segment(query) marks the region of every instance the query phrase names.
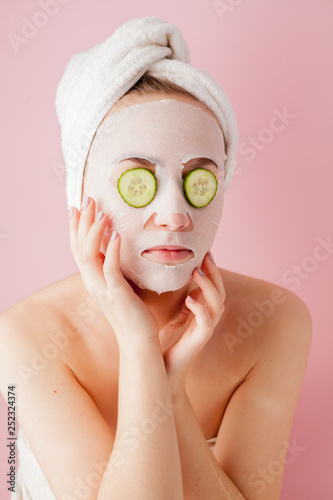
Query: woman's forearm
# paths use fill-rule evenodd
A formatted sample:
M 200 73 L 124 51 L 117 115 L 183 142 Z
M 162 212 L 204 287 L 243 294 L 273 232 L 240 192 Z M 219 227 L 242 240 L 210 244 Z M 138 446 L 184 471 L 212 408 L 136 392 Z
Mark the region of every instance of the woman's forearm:
M 245 498 L 233 482 L 222 469 L 210 449 L 204 436 L 187 394 L 185 388 L 177 389 L 173 390 L 171 387 L 171 392 L 174 403 L 174 413 L 180 453 L 181 465 L 183 481 L 183 500 L 245 500 Z
M 159 499 L 182 500 L 183 496 L 181 466 L 174 415 L 168 380 L 158 338 L 155 340 L 135 342 L 127 346 L 119 346 L 119 380 L 118 417 L 116 437 L 110 459 L 99 489 L 98 500 L 109 500 L 113 498 L 119 500 L 154 500 Z

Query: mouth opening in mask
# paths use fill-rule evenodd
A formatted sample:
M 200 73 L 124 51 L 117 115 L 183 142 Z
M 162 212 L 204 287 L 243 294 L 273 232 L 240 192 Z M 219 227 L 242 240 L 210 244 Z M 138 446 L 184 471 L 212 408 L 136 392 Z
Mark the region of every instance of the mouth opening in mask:
M 194 258 L 194 252 L 188 248 L 184 247 L 169 245 L 159 245 L 157 246 L 151 247 L 145 250 L 141 253 L 141 257 L 151 262 L 160 262 L 164 264 L 174 265 L 183 263 Z

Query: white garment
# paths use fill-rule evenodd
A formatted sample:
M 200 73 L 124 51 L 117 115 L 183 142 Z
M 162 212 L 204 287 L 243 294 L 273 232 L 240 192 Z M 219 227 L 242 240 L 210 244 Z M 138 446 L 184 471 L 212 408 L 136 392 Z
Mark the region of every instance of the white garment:
M 207 440 L 207 444 L 208 444 L 212 452 L 213 452 L 215 445 L 217 437 L 217 436 L 214 437 Z
M 26 437 L 21 427 L 19 427 L 17 438 L 17 446 L 19 461 L 19 465 L 16 478 L 16 491 L 11 495 L 10 500 L 56 500 L 56 499 L 33 453 Z M 212 452 L 217 438 L 215 437 L 207 440 Z
M 29 443 L 20 426 L 19 428 L 17 438 L 17 446 L 19 462 L 19 466 L 17 471 L 15 493 L 12 493 L 10 500 L 56 500 L 56 499 L 38 463 L 33 453 Z

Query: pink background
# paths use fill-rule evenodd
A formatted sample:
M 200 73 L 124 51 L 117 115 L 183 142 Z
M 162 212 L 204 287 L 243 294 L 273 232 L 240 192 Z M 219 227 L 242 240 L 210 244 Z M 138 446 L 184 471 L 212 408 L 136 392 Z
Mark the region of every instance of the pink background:
M 100 0 L 62 0 L 58 13 L 15 51 L 7 38 L 10 32 L 20 35 L 26 19 L 42 22 L 37 13 L 42 11 L 43 0 L 18 2 L 3 0 L 1 17 L 1 139 L 2 153 L 0 214 L 1 312 L 38 290 L 78 271 L 69 247 L 64 173 L 56 174 L 55 166 L 63 163 L 60 141 L 60 131 L 54 105 L 56 87 L 72 54 L 87 49 L 110 36 L 115 29 L 130 18 L 155 15 L 179 26 L 189 46 L 193 65 L 206 69 L 221 83 L 233 104 L 238 121 L 240 140 L 237 168 L 226 195 L 222 224 L 212 250 L 218 265 L 234 271 L 282 285 L 298 294 L 309 307 L 313 317 L 314 331 L 309 362 L 293 425 L 291 439 L 305 448 L 295 460 L 286 466 L 281 500 L 329 500 L 333 498 L 332 472 L 333 464 L 332 338 L 333 250 L 322 261 L 312 257 L 321 240 L 333 239 L 332 208 L 332 60 L 333 4 L 328 0 L 220 0 L 220 10 L 209 0 L 156 2 L 151 0 L 140 1 L 104 2 Z M 0 484 L 7 473 L 5 438 L 6 434 L 6 404 L 0 399 Z M 303 277 L 294 287 L 289 278 L 296 264 L 303 271 Z M 288 123 L 272 121 L 273 117 L 284 110 L 291 116 Z M 0 496 L 5 500 L 9 497 L 6 487 L 0 486 Z M 251 137 L 258 140 L 257 149 L 250 145 Z

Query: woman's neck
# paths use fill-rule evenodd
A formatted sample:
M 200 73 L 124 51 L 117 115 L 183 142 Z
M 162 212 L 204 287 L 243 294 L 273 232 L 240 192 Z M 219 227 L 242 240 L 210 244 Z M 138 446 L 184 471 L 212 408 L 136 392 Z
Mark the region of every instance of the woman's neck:
M 175 317 L 180 311 L 188 294 L 198 285 L 192 279 L 180 289 L 178 290 L 166 292 L 159 294 L 154 291 L 140 288 L 133 282 L 127 279 L 133 290 L 149 308 L 154 315 L 160 328 L 164 326 L 169 321 Z
M 181 310 L 187 295 L 195 288 L 197 288 L 197 285 L 192 278 L 185 286 L 178 290 L 167 292 L 160 294 L 151 290 L 139 288 L 134 282 L 127 280 L 133 290 L 147 306 L 155 317 L 160 331 L 173 319 L 174 319 Z M 78 287 L 81 291 L 81 294 L 73 293 L 73 300 L 74 301 L 93 300 L 90 296 L 85 288 L 80 271 L 72 276 L 74 287 Z M 160 335 L 160 341 L 162 352 L 168 349 L 174 343 L 178 341 L 180 333 L 172 328 Z M 108 330 L 105 323 L 108 323 L 104 315 L 100 314 L 98 321 L 101 329 L 105 334 L 106 330 L 110 336 L 110 340 L 116 342 L 116 339 L 111 326 Z M 72 306 L 69 304 L 66 305 L 76 310 L 77 308 L 73 302 Z

